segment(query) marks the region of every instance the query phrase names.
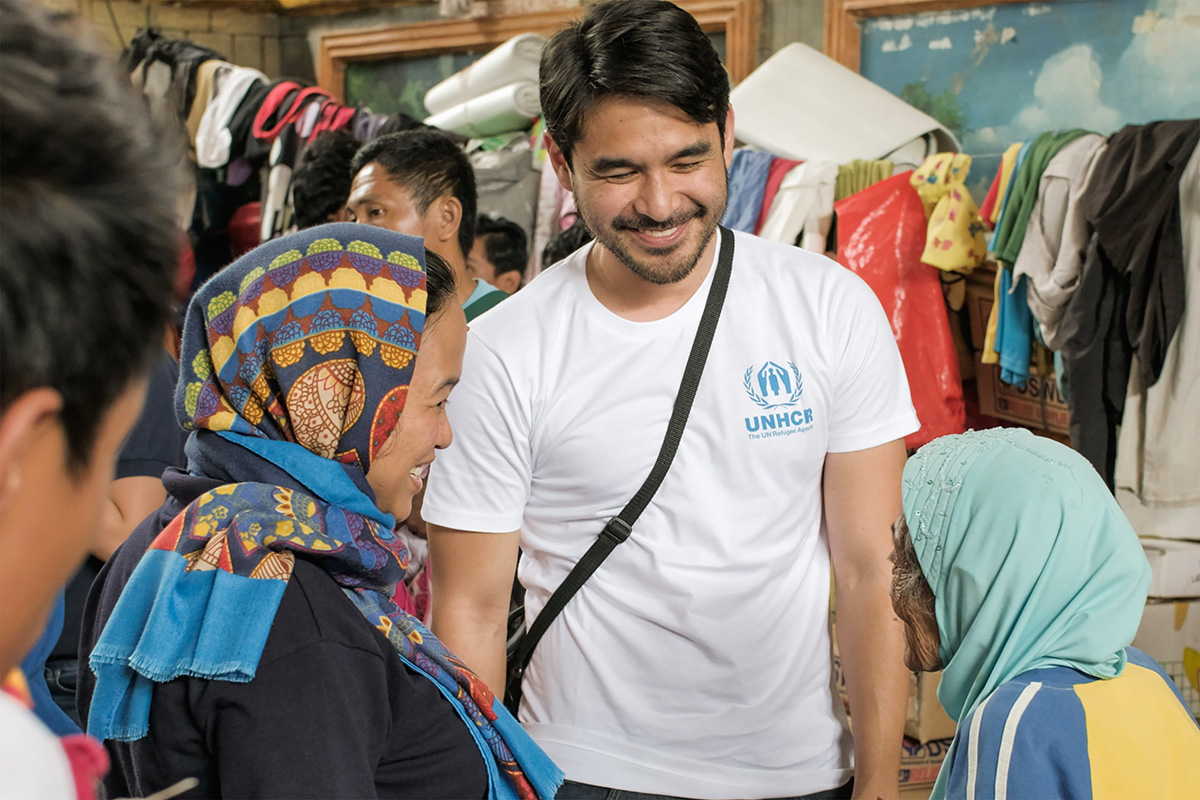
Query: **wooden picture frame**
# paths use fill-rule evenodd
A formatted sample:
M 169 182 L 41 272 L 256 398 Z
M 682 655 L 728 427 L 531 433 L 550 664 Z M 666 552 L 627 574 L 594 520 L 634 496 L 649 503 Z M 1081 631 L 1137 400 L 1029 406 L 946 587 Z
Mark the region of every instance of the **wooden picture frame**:
M 521 33 L 536 33 L 547 37 L 585 12 L 583 6 L 522 14 L 497 15 L 463 20 L 436 21 L 361 29 L 338 30 L 322 34 L 319 41 L 317 63 L 318 84 L 340 101 L 344 98 L 345 67 L 349 62 L 425 56 L 492 48 Z M 735 84 L 749 75 L 757 65 L 757 51 L 761 14 L 760 0 L 676 0 L 677 4 L 693 15 L 706 32 L 724 32 L 726 36 L 726 65 Z
M 949 11 L 1001 5 L 1012 3 L 1030 2 L 1030 0 L 825 0 L 824 51 L 826 55 L 855 72 L 860 72 L 860 23 L 867 18 L 928 12 Z

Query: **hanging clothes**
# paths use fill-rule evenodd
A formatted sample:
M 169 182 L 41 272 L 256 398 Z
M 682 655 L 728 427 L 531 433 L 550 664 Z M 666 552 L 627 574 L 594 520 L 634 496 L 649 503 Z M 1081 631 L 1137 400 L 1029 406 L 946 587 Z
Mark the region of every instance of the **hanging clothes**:
M 1116 487 L 1128 491 L 1150 515 L 1183 518 L 1191 508 L 1191 524 L 1176 531 L 1156 527 L 1169 525 L 1167 519 L 1157 520 L 1147 532 L 1165 535 L 1195 534 L 1194 522 L 1200 515 L 1200 449 L 1179 444 L 1200 442 L 1200 146 L 1195 149 L 1179 183 L 1181 226 L 1186 293 L 1183 311 L 1175 335 L 1168 346 L 1160 378 L 1153 386 L 1141 387 L 1133 378 L 1122 420 L 1116 459 Z M 1169 510 L 1169 515 L 1154 514 L 1161 509 Z
M 739 149 L 734 151 L 731 165 L 728 171 L 728 198 L 722 224 L 731 229 L 746 232 L 753 232 L 756 228 L 763 201 L 764 192 L 769 172 L 774 156 L 766 152 Z
M 1016 261 L 1033 208 L 1036 202 L 1041 177 L 1052 158 L 1065 146 L 1088 132 L 1081 129 L 1075 129 L 1064 132 L 1046 132 L 1037 137 L 1030 146 L 1016 176 L 1015 182 L 1006 199 L 1007 208 L 997 225 L 992 247 L 997 259 L 1010 267 Z
M 979 220 L 977 209 L 964 183 L 970 171 L 971 157 L 964 154 L 940 153 L 927 159 L 920 169 L 913 173 L 910 182 L 921 197 L 928 219 L 926 244 L 922 257 L 923 262 L 940 270 L 969 273 L 986 259 L 987 249 L 984 224 Z
M 1080 208 L 1080 201 L 1091 177 L 1098 157 L 1107 146 L 1106 138 L 1096 134 L 1088 134 L 1068 144 L 1049 162 L 1041 180 L 1038 196 L 1018 255 L 1013 267 L 1014 278 L 1027 277 L 1027 301 L 1031 312 L 1037 321 L 1044 344 L 1055 350 L 1059 349 L 1058 324 L 1078 280 L 1089 232 Z
M 895 171 L 893 162 L 889 160 L 865 160 L 859 159 L 839 165 L 837 178 L 835 180 L 835 202 L 840 201 L 881 181 L 891 177 Z
M 985 364 L 999 364 L 1000 357 L 996 341 L 1003 295 L 1001 288 L 1003 271 L 998 264 L 993 290 L 993 303 L 986 327 L 984 343 L 981 354 L 981 361 Z M 1014 185 L 1022 163 L 1032 143 L 1022 143 L 1017 149 L 1007 180 L 999 190 L 999 208 L 995 216 L 995 220 L 997 231 L 1007 209 L 1011 189 Z
M 269 81 L 260 71 L 249 68 L 234 66 L 217 81 L 214 96 L 205 109 L 194 136 L 198 166 L 206 168 L 218 168 L 228 163 L 233 139 L 230 130 L 230 125 L 237 110 L 247 95 L 256 84 L 265 84 Z
M 763 238 L 791 245 L 800 244 L 804 249 L 824 253 L 826 248 L 825 238 L 832 220 L 834 189 L 838 166 L 829 162 L 808 161 L 794 168 L 782 179 L 779 190 L 759 234 Z M 804 241 L 798 242 L 802 232 Z
M 992 243 L 1001 272 L 998 323 L 995 342 L 1001 368 L 1001 380 L 1019 388 L 1025 388 L 1029 376 L 1033 345 L 1032 317 L 1028 305 L 1025 277 L 1013 275 L 1012 264 L 1018 255 L 1035 204 L 1042 175 L 1052 158 L 1065 146 L 1087 133 L 1079 129 L 1069 131 L 1043 133 L 1031 143 L 1013 177 L 1013 188 L 1008 192 Z
M 762 195 L 762 202 L 755 227 L 754 234 L 759 235 L 783 180 L 793 169 L 802 163 L 802 161 L 779 158 L 775 158 L 771 163 Z
M 1185 287 L 1179 182 L 1200 137 L 1200 120 L 1174 120 L 1127 127 L 1113 135 L 1095 168 L 1095 175 L 1083 198 L 1081 207 L 1092 231 L 1078 287 L 1066 309 L 1060 329 L 1065 367 L 1072 387 L 1071 434 L 1072 444 L 1092 462 L 1113 488 L 1117 429 L 1121 422 L 1135 354 L 1139 389 L 1154 386 L 1162 370 L 1167 350 L 1183 314 Z
M 1018 155 L 1023 145 L 1022 141 L 1011 145 L 1002 155 L 1000 166 L 983 203 L 981 204 L 979 213 L 986 223 L 994 227 L 997 220 L 1004 196 L 1007 190 L 1015 163 Z
M 517 223 L 529 238 L 534 232 L 538 201 L 539 185 L 543 175 L 532 167 L 531 146 L 528 136 L 513 137 L 504 147 L 492 150 L 478 150 L 469 154 L 477 186 L 477 211 L 503 217 Z
M 227 62 L 213 59 L 202 63 L 197 67 L 195 77 L 195 94 L 186 121 L 186 126 L 189 143 L 194 147 L 199 127 L 204 114 L 215 95 L 218 83 L 234 66 Z
M 563 208 L 570 193 L 562 186 L 549 160 L 543 162 L 540 178 L 534 230 L 526 276 L 526 284 L 551 265 L 541 263 L 541 253 L 552 238 L 563 230 L 562 221 Z

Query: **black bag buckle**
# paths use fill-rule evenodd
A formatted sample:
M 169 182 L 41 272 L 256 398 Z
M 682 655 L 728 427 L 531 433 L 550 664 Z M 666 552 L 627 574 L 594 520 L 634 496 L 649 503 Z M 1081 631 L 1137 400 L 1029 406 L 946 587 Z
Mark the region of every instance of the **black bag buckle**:
M 605 537 L 612 541 L 615 545 L 620 544 L 627 540 L 631 534 L 632 530 L 631 525 L 617 515 L 610 519 L 601 533 L 601 536 Z

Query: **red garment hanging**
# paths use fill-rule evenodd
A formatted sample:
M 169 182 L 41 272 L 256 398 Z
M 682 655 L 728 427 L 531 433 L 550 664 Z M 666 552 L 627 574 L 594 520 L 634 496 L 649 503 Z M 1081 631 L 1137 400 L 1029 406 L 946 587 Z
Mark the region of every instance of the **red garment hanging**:
M 904 363 L 913 402 L 922 428 L 904 439 L 907 448 L 916 448 L 942 435 L 964 432 L 965 416 L 962 384 L 937 269 L 921 263 L 927 225 L 922 201 L 909 182 L 911 170 L 878 183 L 835 204 L 838 235 L 838 260 L 865 280 L 880 301 L 890 321 Z
M 790 171 L 804 162 L 776 157 L 770 165 L 764 191 L 762 205 L 754 231 L 756 235 L 760 233 L 774 199 L 783 180 Z

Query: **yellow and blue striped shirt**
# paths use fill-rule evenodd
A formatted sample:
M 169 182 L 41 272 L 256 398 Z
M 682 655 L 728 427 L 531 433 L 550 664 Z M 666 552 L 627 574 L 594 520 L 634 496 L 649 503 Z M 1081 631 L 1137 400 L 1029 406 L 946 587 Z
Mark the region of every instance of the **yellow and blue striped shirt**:
M 1127 648 L 1128 664 L 1119 677 L 1102 681 L 1065 666 L 1031 670 L 1004 684 L 960 722 L 951 753 L 943 768 L 948 770 L 947 797 L 974 800 L 1015 798 L 1195 798 L 1200 795 L 1200 730 L 1174 684 L 1158 664 L 1139 650 Z

